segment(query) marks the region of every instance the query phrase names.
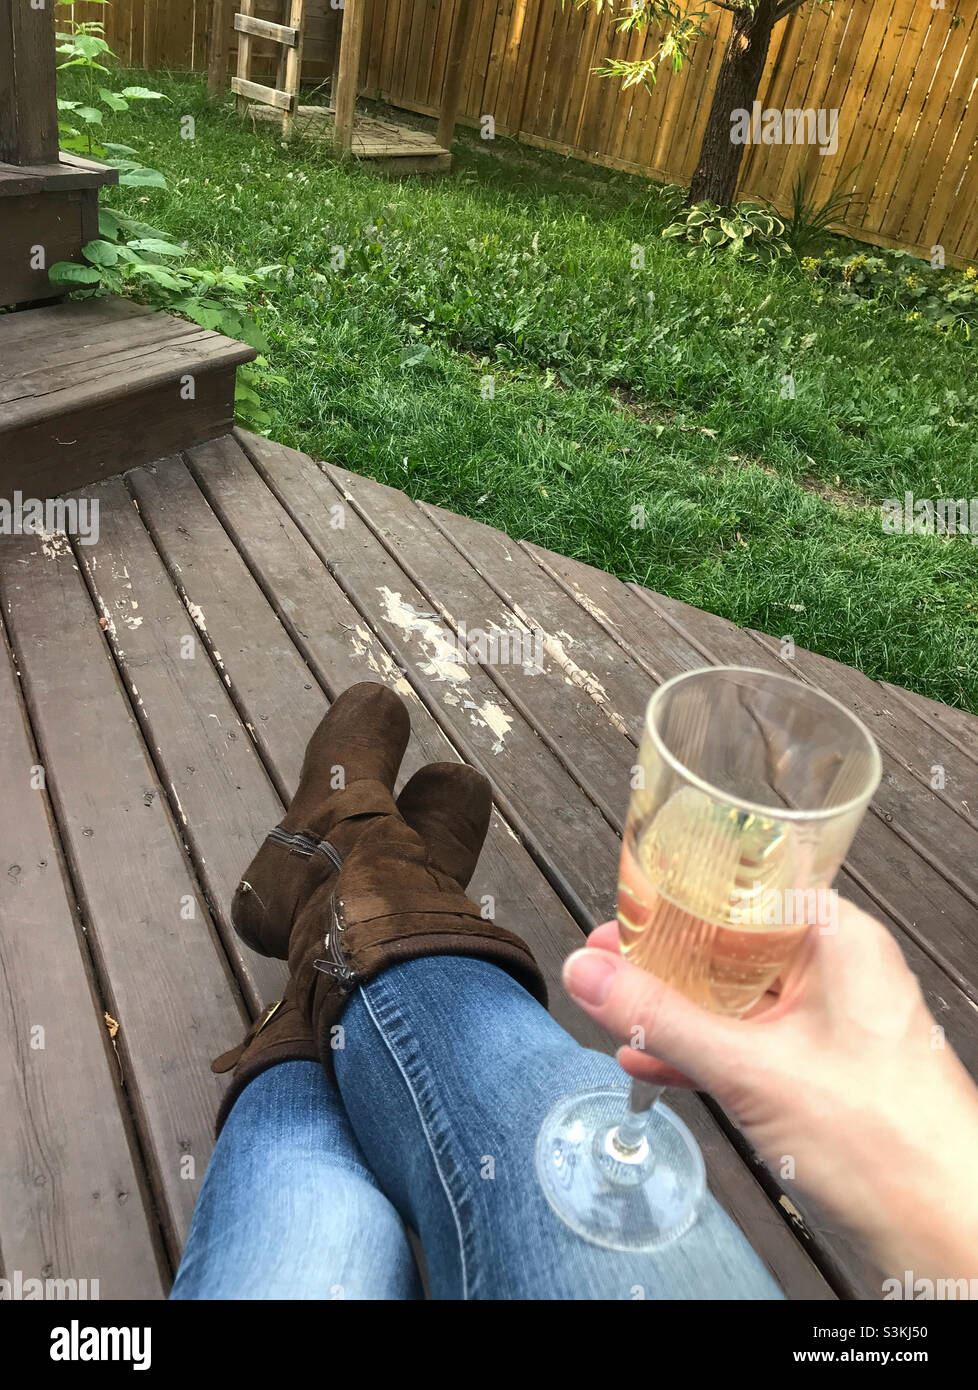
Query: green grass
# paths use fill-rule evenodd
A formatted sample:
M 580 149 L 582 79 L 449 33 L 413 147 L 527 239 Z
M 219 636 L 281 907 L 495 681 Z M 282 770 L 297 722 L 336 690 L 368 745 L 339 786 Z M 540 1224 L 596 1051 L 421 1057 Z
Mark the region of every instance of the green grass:
M 392 182 L 363 167 L 342 168 L 317 144 L 285 146 L 271 133 L 241 126 L 229 107 L 208 108 L 198 80 L 137 75 L 173 98 L 118 117 L 110 138 L 133 145 L 170 180 L 170 190 L 114 190 L 104 199 L 189 242 L 193 264 L 244 269 L 282 263 L 255 312 L 272 345 L 269 368 L 277 377 L 262 392 L 271 437 L 749 626 L 757 627 L 942 701 L 978 710 L 978 551 L 966 537 L 885 536 L 878 504 L 908 490 L 923 498 L 978 496 L 974 349 L 872 304 L 844 307 L 801 272 L 762 272 L 693 257 L 658 234 L 670 219 L 668 200 L 651 184 L 515 146 L 465 137 L 451 178 Z M 196 116 L 196 139 L 180 139 L 179 117 Z M 333 246 L 345 248 L 344 270 L 329 268 Z M 482 399 L 480 382 L 494 375 L 495 398 Z M 790 372 L 796 398 L 783 400 L 781 381 Z M 634 245 L 644 247 L 645 269 L 632 269 Z M 645 527 L 629 524 L 643 506 Z

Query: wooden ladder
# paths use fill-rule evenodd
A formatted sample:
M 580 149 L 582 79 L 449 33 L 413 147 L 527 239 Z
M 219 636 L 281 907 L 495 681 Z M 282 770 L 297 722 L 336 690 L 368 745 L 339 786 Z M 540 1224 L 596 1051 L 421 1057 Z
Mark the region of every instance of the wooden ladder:
M 236 94 L 239 113 L 245 114 L 250 99 L 282 111 L 282 134 L 289 135 L 298 104 L 303 42 L 304 0 L 282 0 L 287 23 L 279 24 L 253 17 L 254 0 L 240 0 L 241 9 L 234 17 L 234 27 L 238 34 L 237 75 L 231 78 L 231 89 Z M 275 87 L 253 82 L 250 76 L 253 38 L 262 38 L 283 45 Z

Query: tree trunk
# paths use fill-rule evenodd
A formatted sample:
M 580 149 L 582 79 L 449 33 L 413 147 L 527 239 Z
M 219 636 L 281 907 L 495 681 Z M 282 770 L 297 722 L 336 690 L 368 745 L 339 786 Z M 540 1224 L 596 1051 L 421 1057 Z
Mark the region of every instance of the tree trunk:
M 731 206 L 735 196 L 744 147 L 731 141 L 731 114 L 736 110 L 751 110 L 764 69 L 774 25 L 774 16 L 779 0 L 760 0 L 755 13 L 739 9 L 734 12 L 731 32 L 719 74 L 716 88 L 687 202 L 691 205 L 708 199 L 722 206 Z

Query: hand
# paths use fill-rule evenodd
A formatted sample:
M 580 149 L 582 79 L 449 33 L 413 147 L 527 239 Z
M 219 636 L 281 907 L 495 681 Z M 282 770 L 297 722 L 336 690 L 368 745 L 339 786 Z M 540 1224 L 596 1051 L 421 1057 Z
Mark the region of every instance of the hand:
M 616 1038 L 642 1037 L 644 1051 L 627 1044 L 618 1051 L 618 1061 L 631 1076 L 660 1084 L 693 1087 L 711 1093 L 777 1174 L 792 1172 L 801 1187 L 858 1235 L 886 1275 L 951 1279 L 978 1276 L 978 1198 L 971 1168 L 978 1148 L 978 1091 L 936 1025 L 894 939 L 879 921 L 840 899 L 837 930 L 821 932 L 813 925 L 779 991 L 742 1020 L 707 1012 L 619 955 L 617 924 L 605 924 L 565 963 L 564 984 L 571 996 Z

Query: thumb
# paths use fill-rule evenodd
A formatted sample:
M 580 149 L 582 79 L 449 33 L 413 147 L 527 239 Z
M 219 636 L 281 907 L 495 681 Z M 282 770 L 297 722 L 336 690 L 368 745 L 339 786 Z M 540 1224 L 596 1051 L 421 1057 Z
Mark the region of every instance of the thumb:
M 697 1087 L 711 1092 L 727 1080 L 743 1044 L 743 1032 L 734 1021 L 703 1009 L 653 975 L 633 965 L 620 956 L 604 950 L 583 949 L 573 953 L 564 963 L 563 980 L 566 990 L 579 1005 L 614 1036 L 667 1063 L 693 1080 Z

